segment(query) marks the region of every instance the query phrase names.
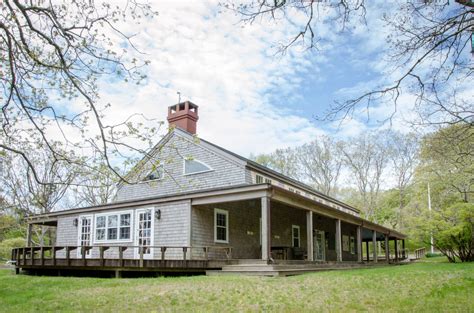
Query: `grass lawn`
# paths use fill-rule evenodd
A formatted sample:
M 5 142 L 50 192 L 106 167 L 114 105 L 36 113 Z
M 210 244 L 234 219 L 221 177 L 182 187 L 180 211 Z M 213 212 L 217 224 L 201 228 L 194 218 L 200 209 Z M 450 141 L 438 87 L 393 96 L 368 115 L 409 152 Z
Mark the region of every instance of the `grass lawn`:
M 208 277 L 204 276 L 169 278 L 142 278 L 122 279 L 58 277 L 47 277 L 16 275 L 10 270 L 0 270 L 0 311 L 13 312 L 36 311 L 178 311 L 212 311 L 217 312 L 240 311 L 317 312 L 323 311 L 342 312 L 365 311 L 394 312 L 474 312 L 474 264 L 451 264 L 444 262 L 444 258 L 435 258 L 428 261 L 409 265 L 380 268 L 312 273 L 304 275 L 284 278 L 243 277 L 233 276 Z

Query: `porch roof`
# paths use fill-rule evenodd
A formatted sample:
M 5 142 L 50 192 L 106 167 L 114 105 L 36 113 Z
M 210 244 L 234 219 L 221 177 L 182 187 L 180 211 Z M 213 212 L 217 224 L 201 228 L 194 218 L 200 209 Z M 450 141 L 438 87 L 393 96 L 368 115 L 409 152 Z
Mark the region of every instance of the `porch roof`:
M 281 202 L 300 209 L 309 210 L 328 217 L 341 219 L 344 222 L 350 223 L 401 239 L 406 238 L 406 235 L 378 224 L 371 222 L 356 215 L 342 211 L 331 205 L 332 203 L 311 199 L 271 184 L 263 183 L 264 184 L 246 185 L 242 185 L 209 189 L 190 192 L 178 193 L 159 197 L 155 197 L 136 200 L 124 201 L 101 205 L 70 209 L 42 214 L 34 215 L 27 217 L 27 222 L 31 224 L 54 225 L 59 216 L 64 216 L 74 214 L 125 208 L 130 208 L 176 201 L 189 201 L 193 205 L 209 204 L 226 202 L 247 200 L 260 198 L 266 196 L 275 201 Z

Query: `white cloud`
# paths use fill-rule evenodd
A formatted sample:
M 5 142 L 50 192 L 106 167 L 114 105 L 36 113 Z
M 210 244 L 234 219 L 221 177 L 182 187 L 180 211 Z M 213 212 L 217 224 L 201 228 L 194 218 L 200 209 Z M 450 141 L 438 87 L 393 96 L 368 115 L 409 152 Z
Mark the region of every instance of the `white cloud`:
M 279 59 L 272 56 L 276 53 L 273 43 L 286 40 L 296 30 L 287 23 L 278 28 L 264 22 L 243 26 L 232 12 L 224 11 L 218 14 L 216 2 L 155 1 L 152 6 L 159 12 L 158 17 L 144 23 L 139 28 L 128 29 L 138 34 L 133 41 L 140 51 L 145 51 L 151 64 L 148 68 L 148 82 L 142 86 L 105 82 L 101 83 L 101 102 L 114 105 L 107 115 L 107 120 L 117 122 L 134 113 L 142 113 L 149 117 L 165 120 L 168 106 L 178 102 L 177 90 L 181 92 L 182 100 L 190 100 L 200 106 L 200 119 L 198 123 L 198 135 L 219 145 L 246 156 L 252 153 L 260 153 L 272 151 L 277 148 L 299 145 L 310 140 L 322 131 L 315 125 L 311 116 L 301 117 L 291 108 L 282 109 L 282 103 L 299 100 L 302 81 L 301 74 L 310 70 L 315 72 L 315 64 L 294 50 Z M 278 101 L 278 106 L 273 104 Z

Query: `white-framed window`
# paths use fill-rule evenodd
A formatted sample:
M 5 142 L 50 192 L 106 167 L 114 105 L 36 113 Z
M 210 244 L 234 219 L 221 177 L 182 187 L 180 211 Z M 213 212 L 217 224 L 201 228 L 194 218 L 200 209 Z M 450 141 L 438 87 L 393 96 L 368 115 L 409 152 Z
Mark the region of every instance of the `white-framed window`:
M 296 225 L 292 225 L 292 246 L 298 248 L 300 247 L 300 226 Z
M 350 252 L 351 254 L 355 254 L 355 240 L 354 236 L 350 236 Z
M 164 175 L 164 169 L 163 165 L 159 165 L 157 166 L 151 170 L 151 172 L 142 180 L 144 181 L 148 181 L 159 180 L 163 179 Z
M 260 175 L 257 174 L 256 177 L 256 184 L 262 184 L 264 180 L 264 178 Z
M 132 211 L 125 211 L 121 212 L 117 212 L 98 214 L 95 215 L 95 242 L 127 242 L 131 241 L 131 234 L 132 216 Z
M 214 241 L 218 243 L 228 243 L 229 241 L 229 228 L 228 211 L 219 209 L 215 208 L 217 209 L 214 209 Z
M 184 159 L 183 172 L 184 175 L 188 175 L 202 173 L 212 171 L 213 169 L 209 166 L 203 162 L 195 159 Z

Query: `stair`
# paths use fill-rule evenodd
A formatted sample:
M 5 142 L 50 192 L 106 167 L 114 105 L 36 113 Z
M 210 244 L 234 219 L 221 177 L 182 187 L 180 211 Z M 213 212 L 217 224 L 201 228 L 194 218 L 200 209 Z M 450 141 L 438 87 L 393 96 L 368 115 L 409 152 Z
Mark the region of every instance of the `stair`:
M 342 270 L 362 268 L 370 268 L 384 266 L 389 266 L 385 263 L 380 263 L 376 264 L 370 263 L 345 262 L 341 263 L 332 262 L 316 263 L 303 263 L 269 264 L 258 262 L 246 262 L 238 264 L 223 266 L 221 270 L 206 271 L 206 275 L 238 275 L 261 276 L 271 276 L 275 277 L 296 275 L 311 272 L 337 270 Z

